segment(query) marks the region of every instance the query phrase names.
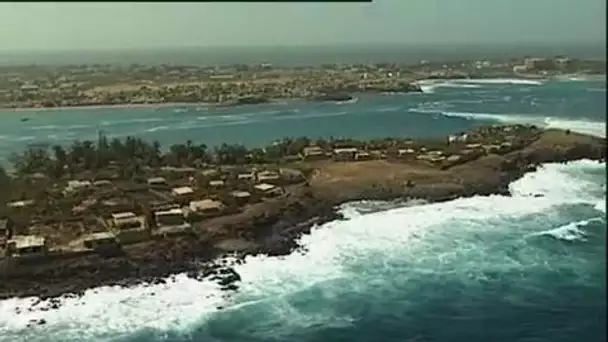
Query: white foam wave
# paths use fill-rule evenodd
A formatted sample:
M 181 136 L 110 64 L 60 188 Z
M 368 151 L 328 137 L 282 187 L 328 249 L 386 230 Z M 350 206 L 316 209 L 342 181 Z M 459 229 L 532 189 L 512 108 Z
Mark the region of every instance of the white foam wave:
M 349 104 L 353 104 L 357 103 L 359 99 L 356 97 L 353 98 L 349 100 L 343 101 L 338 101 L 334 103 L 338 105 Z
M 581 120 L 565 119 L 548 117 L 544 119 L 544 124 L 549 128 L 569 129 L 575 132 L 592 135 L 604 138 L 606 137 L 606 128 L 605 123 L 599 122 Z
M 424 93 L 434 93 L 436 88 L 472 88 L 474 89 L 489 85 L 517 85 L 536 86 L 544 84 L 544 82 L 540 80 L 518 79 L 455 79 L 453 80 L 421 80 L 417 82 Z
M 598 201 L 594 208 L 595 209 L 604 213 L 606 213 L 606 201 L 607 200 L 603 199 L 599 201 Z
M 444 116 L 465 118 L 471 120 L 488 120 L 509 123 L 532 124 L 543 127 L 548 128 L 568 129 L 575 132 L 606 138 L 606 128 L 604 122 L 585 120 L 581 120 L 533 115 L 509 114 L 475 113 L 477 112 L 462 112 L 444 111 L 420 108 L 410 108 L 410 112 L 439 114 Z
M 434 93 L 436 88 L 454 88 L 473 89 L 480 88 L 483 86 L 474 84 L 469 84 L 453 81 L 429 80 L 422 80 L 417 82 L 418 85 L 424 93 Z
M 170 128 L 167 126 L 156 126 L 148 129 L 146 129 L 146 132 L 155 132 L 160 131 L 167 130 Z
M 0 301 L 0 341 L 72 341 L 111 340 L 128 333 L 149 329 L 162 333 L 170 330 L 187 332 L 221 312 L 249 316 L 255 312 L 259 318 L 252 324 L 259 324 L 252 334 L 266 333 L 271 329 L 290 330 L 353 324 L 352 318 L 328 304 L 323 310 L 304 310 L 289 297 L 322 285 L 322 296 L 329 301 L 347 291 L 366 291 L 365 285 L 357 281 L 363 273 L 391 266 L 383 261 L 373 268 L 366 268 L 361 263 L 376 256 L 383 260 L 392 257 L 425 267 L 422 272 L 455 271 L 477 279 L 485 269 L 523 267 L 521 263 L 504 256 L 491 244 L 472 244 L 478 234 L 505 234 L 500 237 L 529 235 L 529 224 L 515 225 L 508 223 L 532 215 L 540 215 L 559 206 L 582 202 L 596 204 L 599 199 L 586 190 L 593 183 L 576 177 L 580 169 L 605 168 L 605 164 L 579 161 L 567 164 L 549 164 L 511 184 L 512 197 L 498 196 L 474 197 L 447 202 L 395 208 L 386 211 L 363 214 L 357 208 L 374 204 L 361 202 L 341 207 L 349 220 L 331 222 L 300 238 L 303 249 L 288 256 L 278 257 L 255 256 L 247 258 L 244 264 L 234 266 L 242 278 L 239 292 L 227 299 L 215 284 L 205 281 L 196 281 L 180 275 L 164 285 L 142 286 L 126 289 L 105 287 L 87 291 L 82 298 L 66 298 L 59 309 L 48 311 L 33 310 L 15 314 L 16 307 L 27 308 L 34 299 L 15 299 Z M 31 319 L 45 319 L 46 325 L 26 327 Z M 533 253 L 531 263 L 542 265 L 544 258 Z M 535 198 L 529 194 L 540 194 L 544 196 Z
M 586 241 L 586 233 L 582 228 L 588 225 L 593 222 L 597 222 L 603 220 L 600 216 L 599 218 L 595 218 L 573 222 L 560 226 L 556 228 L 534 233 L 528 235 L 528 237 L 535 236 L 549 236 L 560 240 L 571 241 L 575 241 L 577 240 L 582 241 Z
M 540 80 L 522 79 L 516 79 L 504 78 L 502 79 L 473 79 L 455 80 L 455 82 L 463 83 L 482 84 L 488 84 L 495 85 L 499 84 L 520 85 L 543 85 L 544 81 Z
M 166 119 L 160 118 L 140 118 L 136 119 L 117 120 L 107 121 L 102 121 L 99 125 L 106 126 L 121 125 L 132 124 L 143 123 L 164 121 Z

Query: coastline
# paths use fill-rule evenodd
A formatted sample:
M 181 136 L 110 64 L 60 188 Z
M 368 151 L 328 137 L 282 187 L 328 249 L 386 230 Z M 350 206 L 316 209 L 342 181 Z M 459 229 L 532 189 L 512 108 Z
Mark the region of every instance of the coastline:
M 212 219 L 196 227 L 197 234 L 156 242 L 153 249 L 148 244 L 126 247 L 129 257 L 102 258 L 96 255 L 53 261 L 45 264 L 20 267 L 5 266 L 0 272 L 0 299 L 35 296 L 45 299 L 80 293 L 90 288 L 112 285 L 129 286 L 145 283 L 161 283 L 168 277 L 180 273 L 199 279 L 208 277 L 219 282 L 226 291 L 237 290 L 240 277 L 228 267 L 215 264 L 214 260 L 225 255 L 236 255 L 239 260 L 248 255 L 287 255 L 297 248 L 298 237 L 309 232 L 312 227 L 341 218 L 335 207 L 341 204 L 362 199 L 374 200 L 421 199 L 430 202 L 445 201 L 461 197 L 482 196 L 496 194 L 509 195 L 508 185 L 534 169 L 539 164 L 553 162 L 566 162 L 581 159 L 605 160 L 606 156 L 604 139 L 556 130 L 543 131 L 540 138 L 523 148 L 503 155 L 489 155 L 445 170 L 421 173 L 417 170 L 408 169 L 407 165 L 382 161 L 360 161 L 356 168 L 349 168 L 349 163 L 314 163 L 314 171 L 306 184 L 289 188 L 284 197 L 260 203 L 253 209 L 240 214 Z M 403 186 L 406 179 L 413 182 L 413 186 Z M 341 177 L 343 172 L 349 172 L 350 177 Z M 60 305 L 51 300 L 49 306 Z
M 174 102 L 140 103 L 100 104 L 83 104 L 64 106 L 50 107 L 5 107 L 0 104 L 0 111 L 5 113 L 12 112 L 19 113 L 73 110 L 130 109 L 136 109 L 140 108 L 149 109 L 174 108 L 186 107 L 189 108 L 215 108 L 248 106 L 262 104 L 277 104 L 297 102 L 347 102 L 357 98 L 356 95 L 378 94 L 387 96 L 400 94 L 421 93 L 426 93 L 420 86 L 444 82 L 489 82 L 493 80 L 505 80 L 526 82 L 595 81 L 605 81 L 606 74 L 599 75 L 595 74 L 577 73 L 568 74 L 552 75 L 543 76 L 519 74 L 491 75 L 487 77 L 480 76 L 465 78 L 423 78 L 411 80 L 411 84 L 418 89 L 405 89 L 398 91 L 380 91 L 373 89 L 368 91 L 362 90 L 347 93 L 352 97 L 350 100 L 322 100 L 308 97 L 276 98 L 265 98 L 263 102 L 255 103 L 239 103 L 238 101 L 216 102 Z

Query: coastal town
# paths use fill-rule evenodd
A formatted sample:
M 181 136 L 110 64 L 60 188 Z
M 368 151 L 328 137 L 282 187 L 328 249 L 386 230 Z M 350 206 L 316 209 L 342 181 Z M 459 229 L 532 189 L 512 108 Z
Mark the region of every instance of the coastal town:
M 583 60 L 559 56 L 550 58 L 525 57 L 500 60 L 479 60 L 444 62 L 420 61 L 416 64 L 382 63 L 356 64 L 329 64 L 316 67 L 285 67 L 264 63 L 253 65 L 199 66 L 153 65 L 87 65 L 53 66 L 34 65 L 9 67 L 0 67 L 0 108 L 31 108 L 124 105 L 195 104 L 200 103 L 227 105 L 264 103 L 279 100 L 298 99 L 324 101 L 342 101 L 350 99 L 355 93 L 370 93 L 422 92 L 416 81 L 426 79 L 456 79 L 510 77 L 525 78 L 544 78 L 565 75 L 605 75 L 606 67 L 605 61 Z
M 264 148 L 249 149 L 239 145 L 223 145 L 212 149 L 189 142 L 171 146 L 164 153 L 157 142 L 147 142 L 131 137 L 110 140 L 101 132 L 97 141 L 74 142 L 71 146 L 33 146 L 11 157 L 12 170 L 0 169 L 0 297 L 31 296 L 50 298 L 103 285 L 130 285 L 142 282 L 157 282 L 181 272 L 198 279 L 208 276 L 218 281 L 224 291 L 235 290 L 240 277 L 231 269 L 213 264 L 218 256 L 235 254 L 243 257 L 250 254 L 285 255 L 297 247 L 297 238 L 315 225 L 341 218 L 335 207 L 346 200 L 414 198 L 440 202 L 462 196 L 504 193 L 510 182 L 531 170 L 539 163 L 587 158 L 605 160 L 605 140 L 560 130 L 543 130 L 533 125 L 487 125 L 436 140 L 423 141 L 404 138 L 391 138 L 362 141 L 349 139 L 311 140 L 306 137 L 277 141 Z
M 41 260 L 94 253 L 112 255 L 124 246 L 181 235 L 209 233 L 208 229 L 222 217 L 226 218 L 285 198 L 306 188 L 316 169 L 335 163 L 350 164 L 383 161 L 416 168 L 445 170 L 488 154 L 503 154 L 525 147 L 537 138 L 541 130 L 533 126 L 516 125 L 512 126 L 492 126 L 448 137 L 445 141 L 419 142 L 409 139 L 387 139 L 370 141 L 289 139 L 275 143 L 264 149 L 248 150 L 241 146 L 225 146 L 207 152 L 204 145 L 173 145 L 164 156 L 156 144 L 148 144 L 130 137 L 108 143 L 101 133 L 97 144 L 90 142 L 76 143 L 66 151 L 60 147 L 33 147 L 12 157 L 14 170 L 12 175 L 2 170 L 0 178 L 4 202 L 0 211 L 0 258 L 14 262 Z M 410 180 L 405 185 L 412 187 L 416 185 Z

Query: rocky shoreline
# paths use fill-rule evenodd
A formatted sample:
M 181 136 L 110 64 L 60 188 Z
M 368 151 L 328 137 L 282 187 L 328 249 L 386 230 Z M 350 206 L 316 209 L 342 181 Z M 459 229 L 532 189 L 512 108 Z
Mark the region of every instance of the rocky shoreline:
M 390 167 L 401 171 L 402 165 L 376 161 L 362 162 L 355 173 L 347 177 L 340 176 L 338 166 L 319 165 L 306 185 L 290 189 L 284 198 L 263 203 L 259 209 L 229 217 L 213 219 L 195 228 L 196 234 L 125 247 L 124 254 L 107 258 L 97 255 L 88 255 L 75 258 L 54 260 L 33 264 L 4 264 L 0 270 L 0 299 L 37 296 L 42 300 L 32 308 L 44 306 L 47 310 L 60 306 L 60 300 L 52 299 L 62 296 L 78 296 L 88 289 L 104 286 L 128 286 L 163 283 L 174 274 L 185 273 L 189 278 L 214 280 L 226 291 L 238 290 L 240 277 L 229 265 L 219 262 L 222 256 L 234 256 L 238 263 L 246 256 L 264 254 L 273 256 L 286 255 L 298 248 L 298 238 L 303 234 L 310 233 L 311 227 L 342 218 L 336 207 L 342 203 L 364 199 L 373 200 L 418 199 L 434 202 L 451 200 L 460 197 L 497 194 L 509 195 L 508 185 L 543 162 L 566 162 L 585 158 L 606 161 L 606 143 L 604 139 L 554 130 L 544 132 L 539 139 L 523 149 L 503 155 L 491 155 L 444 170 L 418 177 L 410 173 L 392 175 Z M 373 172 L 381 167 L 386 173 Z

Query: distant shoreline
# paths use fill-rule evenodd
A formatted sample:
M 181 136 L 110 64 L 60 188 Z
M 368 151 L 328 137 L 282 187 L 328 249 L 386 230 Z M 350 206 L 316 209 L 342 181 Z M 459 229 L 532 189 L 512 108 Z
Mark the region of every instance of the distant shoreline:
M 245 106 L 264 104 L 279 104 L 295 102 L 345 102 L 343 101 L 333 101 L 329 100 L 325 101 L 306 98 L 295 98 L 269 98 L 267 102 L 263 103 L 244 103 L 226 102 L 222 103 L 204 102 L 174 102 L 152 103 L 134 103 L 112 104 L 90 104 L 92 105 L 80 104 L 67 106 L 45 107 L 2 107 L 0 104 L 0 113 L 13 112 L 63 111 L 66 110 L 89 110 L 112 109 L 136 109 L 140 108 L 149 109 L 174 108 L 184 107 L 193 108 L 203 107 L 208 108 L 215 108 Z M 599 75 L 580 73 L 573 73 L 554 76 L 542 77 L 530 77 L 527 75 L 515 75 L 512 77 L 498 77 L 461 79 L 439 78 L 428 78 L 413 80 L 412 84 L 428 84 L 444 82 L 466 82 L 499 80 L 530 81 L 547 81 L 551 82 L 560 81 L 605 81 L 606 74 Z M 354 97 L 358 94 L 364 93 L 368 93 L 388 95 L 395 94 L 390 92 L 369 92 L 362 91 L 350 94 Z M 407 93 L 414 93 L 410 91 L 399 92 L 407 95 Z
M 19 107 L 15 108 L 5 107 L 0 107 L 0 111 L 13 112 L 34 112 L 38 111 L 71 110 L 79 110 L 84 109 L 88 110 L 103 109 L 120 109 L 143 108 L 150 108 L 154 109 L 159 108 L 186 107 L 203 107 L 217 106 L 217 104 L 200 102 L 202 103 L 171 103 L 156 103 L 134 104 L 125 103 L 125 104 L 92 105 L 78 105 L 68 106 L 46 107 Z

